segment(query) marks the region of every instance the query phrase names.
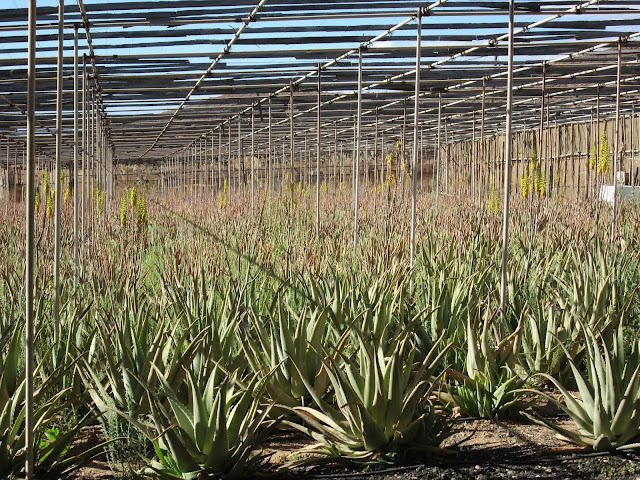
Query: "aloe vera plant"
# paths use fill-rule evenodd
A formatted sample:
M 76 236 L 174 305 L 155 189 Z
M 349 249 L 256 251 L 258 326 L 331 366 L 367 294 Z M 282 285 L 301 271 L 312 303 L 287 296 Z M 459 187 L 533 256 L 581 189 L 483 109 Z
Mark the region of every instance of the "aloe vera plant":
M 515 331 L 503 338 L 493 325 L 495 317 L 486 312 L 479 338 L 476 332 L 476 325 L 473 320 L 474 315 L 470 313 L 467 320 L 466 374 L 450 368 L 447 376 L 454 381 L 446 384 L 447 391 L 439 393 L 441 400 L 448 404 L 457 406 L 470 416 L 492 419 L 501 416 L 510 416 L 518 413 L 529 405 L 521 400 L 521 380 L 515 369 L 519 354 L 522 334 L 522 322 Z M 495 331 L 491 340 L 491 330 Z
M 183 284 L 173 284 L 163 280 L 163 289 L 169 300 L 166 311 L 178 323 L 182 323 L 184 329 L 190 331 L 189 341 L 202 337 L 201 346 L 194 351 L 193 362 L 199 366 L 195 371 L 206 375 L 212 367 L 212 362 L 229 370 L 243 369 L 248 364 L 245 356 L 241 354 L 236 337 L 237 329 L 241 319 L 250 315 L 259 300 L 255 297 L 254 284 L 247 279 L 237 284 L 229 284 L 223 288 L 211 290 L 208 284 L 208 277 L 203 268 L 185 279 Z M 200 379 L 200 384 L 207 379 Z
M 316 395 L 324 396 L 328 383 L 328 376 L 321 360 L 316 354 L 327 343 L 328 323 L 328 306 L 324 308 L 303 308 L 298 315 L 280 295 L 274 299 L 266 324 L 254 314 L 248 320 L 251 326 L 242 326 L 241 331 L 245 340 L 241 345 L 251 368 L 256 374 L 266 377 L 266 389 L 271 398 L 280 404 L 290 407 L 307 403 L 310 398 L 305 385 L 312 385 Z M 300 367 L 295 369 L 294 364 Z
M 213 371 L 203 390 L 199 387 L 192 371 L 188 371 L 186 381 L 189 393 L 186 402 L 163 377 L 162 373 L 155 369 L 166 397 L 166 403 L 151 390 L 147 390 L 151 411 L 149 423 L 132 417 L 123 412 L 117 412 L 138 428 L 153 445 L 156 457 L 144 459 L 148 466 L 149 472 L 168 479 L 216 478 L 245 478 L 263 458 L 255 452 L 256 444 L 265 437 L 279 421 L 267 419 L 269 408 L 260 405 L 260 383 L 256 377 L 245 387 L 237 380 L 237 372 L 229 374 L 220 370 Z
M 542 392 L 534 392 L 554 403 L 574 420 L 577 431 L 566 429 L 540 416 L 528 415 L 534 420 L 554 430 L 563 439 L 574 444 L 591 448 L 597 451 L 604 451 L 629 446 L 639 446 L 640 436 L 640 338 L 636 336 L 629 354 L 625 352 L 623 323 L 621 323 L 610 341 L 583 323 L 581 329 L 585 347 L 585 370 L 569 357 L 569 362 L 578 388 L 579 396 L 574 395 L 557 379 L 548 375 L 540 374 L 553 383 L 563 398 L 564 402 Z M 561 349 L 568 350 L 560 343 Z
M 364 337 L 360 337 L 358 354 L 351 356 L 343 355 L 340 362 L 325 356 L 323 360 L 335 397 L 335 402 L 330 402 L 320 397 L 310 383 L 304 382 L 314 402 L 313 406 L 301 406 L 292 408 L 302 422 L 290 424 L 319 442 L 304 451 L 320 455 L 298 463 L 312 463 L 316 461 L 344 461 L 360 464 L 368 464 L 374 462 L 398 462 L 435 449 L 448 434 L 447 424 L 437 413 L 428 399 L 437 381 L 437 374 L 442 355 L 437 353 L 438 342 L 421 363 L 414 364 L 415 348 L 410 346 L 410 339 L 406 334 L 392 353 L 385 357 L 383 345 L 375 346 Z
M 600 242 L 596 242 L 594 249 L 588 249 L 584 252 L 579 252 L 574 248 L 570 248 L 563 270 L 572 273 L 568 278 L 557 278 L 561 289 L 557 296 L 556 300 L 562 310 L 567 310 L 571 313 L 567 318 L 574 324 L 565 326 L 572 331 L 579 332 L 579 322 L 583 322 L 593 328 L 614 330 L 625 302 L 618 294 L 619 287 L 615 275 L 616 270 L 624 267 L 623 262 L 614 256 L 610 259 Z
M 174 333 L 179 325 L 169 327 L 164 321 L 156 322 L 149 318 L 144 309 L 138 310 L 125 310 L 124 318 L 115 322 L 112 328 L 108 329 L 101 323 L 96 324 L 97 335 L 94 340 L 91 358 L 84 358 L 80 372 L 96 405 L 100 407 L 104 404 L 109 404 L 125 411 L 131 415 L 140 415 L 148 413 L 150 409 L 145 389 L 158 387 L 157 377 L 154 372 L 154 367 L 162 369 L 166 377 L 174 386 L 180 384 L 184 378 L 183 365 L 191 361 L 198 351 L 202 339 L 206 333 L 206 329 L 194 338 L 190 339 L 190 332 L 186 331 L 181 335 L 167 335 L 167 330 Z M 93 364 L 97 354 L 101 356 L 101 367 Z
M 523 362 L 526 366 L 526 372 L 539 373 L 547 373 L 551 375 L 557 375 L 567 364 L 565 354 L 554 339 L 559 338 L 564 342 L 569 340 L 571 332 L 564 328 L 562 314 L 557 312 L 552 306 L 546 306 L 539 301 L 533 313 L 527 315 L 525 326 L 525 332 L 522 337 L 522 356 Z

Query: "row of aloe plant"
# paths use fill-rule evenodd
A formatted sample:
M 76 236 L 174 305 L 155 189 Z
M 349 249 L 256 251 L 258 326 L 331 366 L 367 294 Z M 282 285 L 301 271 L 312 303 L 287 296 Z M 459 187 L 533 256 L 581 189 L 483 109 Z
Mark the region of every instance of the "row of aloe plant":
M 547 245 L 531 244 L 526 236 L 516 237 L 511 253 L 508 313 L 499 316 L 499 249 L 481 218 L 454 211 L 450 218 L 471 222 L 465 233 L 433 233 L 424 238 L 416 267 L 410 272 L 394 254 L 355 258 L 347 255 L 333 267 L 301 268 L 293 262 L 281 269 L 273 259 L 267 268 L 261 266 L 268 253 L 249 254 L 249 245 L 259 245 L 251 234 L 235 236 L 231 230 L 219 229 L 228 251 L 218 259 L 219 245 L 206 247 L 207 228 L 167 238 L 175 223 L 171 217 L 158 217 L 139 246 L 110 236 L 118 231 L 104 229 L 102 242 L 90 246 L 95 257 L 74 300 L 70 288 L 64 289 L 62 343 L 51 348 L 51 293 L 47 288 L 46 268 L 40 271 L 38 374 L 39 392 L 38 454 L 40 470 L 57 476 L 77 467 L 81 461 L 67 448 L 82 425 L 98 422 L 111 442 L 111 453 L 128 446 L 134 450 L 150 473 L 170 478 L 192 478 L 202 475 L 240 476 L 263 458 L 256 451 L 274 428 L 296 428 L 317 442 L 290 464 L 345 461 L 360 465 L 428 458 L 450 432 L 450 409 L 457 407 L 467 415 L 492 418 L 516 415 L 527 407 L 544 381 L 555 386 L 569 415 L 577 420 L 578 433 L 560 431 L 568 440 L 597 449 L 620 448 L 638 441 L 639 404 L 637 340 L 629 327 L 637 316 L 637 253 L 626 244 L 605 246 L 596 238 L 564 244 L 562 233 L 544 236 Z M 19 475 L 24 452 L 22 416 L 24 395 L 20 389 L 22 350 L 19 261 L 19 247 L 9 241 L 4 257 L 6 286 L 0 287 L 4 302 L 2 357 L 2 380 L 8 393 L 0 423 L 3 433 L 0 445 L 6 451 L 3 472 Z M 149 260 L 151 251 L 164 244 L 164 258 Z M 581 398 L 573 398 L 569 392 L 575 385 Z M 54 438 L 46 433 L 55 428 L 63 431 Z M 393 234 L 387 245 L 400 241 Z M 282 255 L 295 256 L 289 247 Z

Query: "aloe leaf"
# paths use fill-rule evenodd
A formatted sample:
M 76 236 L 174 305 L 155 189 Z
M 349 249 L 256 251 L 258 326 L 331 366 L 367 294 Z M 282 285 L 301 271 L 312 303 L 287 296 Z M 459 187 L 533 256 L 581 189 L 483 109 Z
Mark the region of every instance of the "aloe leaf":
M 226 459 L 229 451 L 229 440 L 227 432 L 226 402 L 225 389 L 221 387 L 218 391 L 214 407 L 216 414 L 216 426 L 211 449 L 211 453 L 207 456 L 211 459 L 217 462 L 221 462 Z
M 640 378 L 640 363 L 638 363 L 630 379 L 622 398 L 617 406 L 616 412 L 611 425 L 611 429 L 614 434 L 618 432 L 623 433 L 626 429 L 629 421 L 638 408 L 638 386 Z
M 362 439 L 365 449 L 371 451 L 375 451 L 384 446 L 389 442 L 389 439 L 376 421 L 362 405 L 358 405 L 358 409 L 360 416 L 362 436 Z
M 315 409 L 308 407 L 296 407 L 292 410 L 297 413 L 307 422 L 311 424 L 322 433 L 350 447 L 355 448 L 362 444 L 362 440 L 352 436 L 353 432 L 346 430 L 337 422 L 329 416 Z M 292 426 L 298 427 L 295 423 Z

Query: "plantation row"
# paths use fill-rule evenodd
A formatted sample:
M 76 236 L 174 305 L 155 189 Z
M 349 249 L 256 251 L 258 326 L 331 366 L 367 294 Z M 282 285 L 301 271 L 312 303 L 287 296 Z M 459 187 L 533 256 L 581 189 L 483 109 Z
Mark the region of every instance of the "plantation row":
M 143 221 L 123 222 L 122 217 L 139 215 L 138 203 L 125 196 L 118 211 L 99 214 L 87 228 L 89 240 L 83 245 L 80 283 L 73 289 L 73 256 L 65 252 L 59 342 L 54 342 L 52 267 L 53 229 L 45 211 L 38 212 L 36 425 L 38 470 L 42 476 L 70 474 L 85 458 L 106 450 L 113 465 L 166 478 L 242 477 L 264 460 L 258 449 L 275 429 L 292 428 L 307 434 L 315 443 L 289 460 L 288 469 L 305 464 L 347 462 L 360 466 L 428 460 L 451 432 L 453 408 L 467 416 L 494 419 L 525 415 L 556 430 L 569 441 L 601 452 L 640 441 L 640 353 L 638 349 L 639 208 L 623 206 L 616 242 L 607 242 L 608 213 L 586 204 L 577 208 L 515 199 L 509 265 L 508 309 L 501 313 L 499 219 L 471 205 L 442 204 L 436 213 L 428 196 L 419 203 L 416 266 L 408 270 L 408 213 L 403 201 L 391 191 L 371 194 L 362 204 L 360 247 L 353 251 L 349 193 L 323 194 L 321 231 L 314 233 L 314 208 L 302 190 L 294 211 L 278 197 L 259 199 L 254 215 L 234 201 L 234 211 L 184 203 L 178 198 L 158 203 L 151 192 L 137 192 L 146 201 Z M 24 370 L 23 213 L 16 204 L 11 215 L 0 219 L 1 281 L 0 476 L 20 476 L 24 463 Z M 544 397 L 558 404 L 575 422 L 574 430 L 563 430 L 528 408 Z M 73 446 L 85 425 L 100 425 L 107 443 L 84 451 Z M 68 233 L 72 215 L 66 210 L 63 220 Z M 553 397 L 541 392 L 542 385 L 553 386 Z

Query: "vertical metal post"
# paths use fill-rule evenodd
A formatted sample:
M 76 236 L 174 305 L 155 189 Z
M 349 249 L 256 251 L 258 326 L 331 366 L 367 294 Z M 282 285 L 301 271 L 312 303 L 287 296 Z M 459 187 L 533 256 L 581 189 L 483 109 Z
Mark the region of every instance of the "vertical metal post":
M 376 185 L 379 181 L 378 163 L 378 159 L 379 151 L 378 153 L 379 137 L 379 112 L 376 106 L 375 113 L 375 121 L 374 154 L 374 185 Z M 376 198 L 377 194 L 374 197 L 374 212 L 375 210 Z M 376 191 L 374 188 L 374 192 Z
M 424 170 L 423 166 L 424 154 L 424 136 L 423 138 L 424 129 L 422 126 L 420 129 L 420 145 L 419 149 L 420 167 L 420 180 L 421 192 L 424 191 L 423 180 L 423 176 Z
M 82 167 L 83 171 L 82 176 L 82 211 L 83 215 L 82 226 L 82 250 L 81 255 L 84 260 L 85 252 L 86 230 L 88 230 L 87 221 L 88 218 L 87 211 L 90 205 L 89 197 L 88 162 L 88 115 L 87 92 L 88 85 L 87 74 L 86 54 L 83 54 L 82 107 Z
M 78 171 L 78 139 L 79 135 L 78 128 L 78 90 L 79 86 L 78 75 L 78 24 L 74 25 L 74 76 L 73 113 L 74 145 L 73 161 L 74 163 L 74 186 L 73 190 L 74 212 L 74 291 L 77 287 L 79 274 L 79 246 L 78 242 L 79 232 L 79 191 L 78 182 L 79 178 Z
M 406 138 L 407 116 L 407 103 L 406 98 L 403 101 L 403 121 L 401 143 L 400 160 L 397 167 L 399 169 L 398 174 L 398 180 L 402 176 L 406 175 L 401 168 L 406 168 L 405 164 L 406 162 L 405 154 L 406 150 Z M 404 177 L 402 180 L 402 186 L 403 201 L 404 199 Z
M 188 147 L 182 150 L 180 157 L 181 157 L 180 168 L 181 169 L 180 178 L 182 185 L 182 192 L 185 202 L 187 199 L 187 171 L 188 151 Z
M 22 167 L 23 172 L 26 172 L 27 167 L 26 163 L 27 161 L 26 156 L 26 144 L 25 147 L 22 151 L 22 163 L 23 169 Z M 23 187 L 21 194 L 21 202 L 24 203 L 26 202 L 26 196 L 25 198 L 26 193 L 24 188 Z M 17 163 L 17 150 L 16 152 L 16 165 Z
M 241 166 L 244 165 L 243 153 L 242 134 L 242 129 L 241 131 L 242 123 L 241 116 L 238 116 L 238 124 L 237 139 L 238 143 L 237 148 L 238 161 L 237 168 L 238 168 L 237 175 L 237 189 L 238 201 L 240 205 L 240 195 L 242 182 L 241 179 Z
M 99 216 L 99 201 L 100 191 L 102 190 L 101 165 L 102 158 L 101 157 L 100 119 L 97 99 L 97 93 L 95 89 L 96 87 L 94 82 L 94 88 L 92 92 L 94 119 L 94 131 L 93 133 L 95 141 L 94 145 L 95 149 L 94 163 L 95 181 L 95 188 L 97 193 L 96 198 L 96 212 Z
M 197 146 L 195 142 L 192 145 L 190 159 L 191 168 L 190 169 L 190 175 L 189 182 L 191 201 L 193 205 L 195 198 L 196 176 Z
M 304 151 L 302 155 L 302 159 L 303 165 L 302 163 L 301 170 L 305 169 L 304 168 L 304 163 L 306 160 L 307 166 L 307 187 L 311 188 L 311 156 L 308 145 L 307 140 L 307 133 L 305 130 L 304 135 Z M 302 177 L 299 182 L 302 183 Z M 301 177 L 303 176 L 301 173 Z
M 418 152 L 419 111 L 420 81 L 421 39 L 422 17 L 422 9 L 419 7 L 417 19 L 416 56 L 415 91 L 414 94 L 414 118 L 413 141 L 413 150 L 411 170 L 412 174 L 411 221 L 410 238 L 410 266 L 414 266 L 415 248 L 415 235 L 416 213 L 416 171 Z
M 25 446 L 26 450 L 25 467 L 26 480 L 31 480 L 34 476 L 34 405 L 33 401 L 34 389 L 34 267 L 35 244 L 34 240 L 35 220 L 35 145 L 36 73 L 35 69 L 36 59 L 36 40 L 37 0 L 29 0 L 28 23 L 27 110 L 27 162 L 26 229 L 25 262 L 25 299 L 26 303 L 25 322 L 26 349 L 25 368 L 26 385 L 25 398 Z
M 102 106 L 99 96 L 97 94 L 96 98 L 98 106 L 99 123 L 100 145 L 100 153 L 102 173 L 101 175 L 102 181 L 102 191 L 104 192 L 108 192 L 107 163 L 107 150 L 104 119 L 103 114 L 101 110 Z M 103 206 L 106 211 L 108 204 L 108 195 L 105 193 L 105 197 L 107 197 L 107 200 Z
M 357 249 L 358 241 L 358 233 L 359 213 L 358 209 L 359 205 L 359 167 L 360 153 L 361 131 L 362 101 L 362 47 L 360 47 L 358 53 L 358 70 L 357 103 L 356 147 L 355 156 L 355 171 L 354 210 L 354 250 Z
M 450 158 L 450 147 L 448 133 L 448 122 L 446 118 L 444 121 L 444 142 L 445 150 L 444 173 L 444 191 L 447 196 L 449 193 L 449 186 L 450 164 L 449 160 Z
M 268 198 L 270 199 L 273 186 L 273 173 L 272 169 L 273 161 L 273 155 L 272 132 L 272 115 L 271 100 L 271 96 L 269 96 L 268 101 Z
M 618 39 L 617 75 L 616 104 L 615 130 L 614 154 L 613 169 L 613 201 L 612 216 L 610 230 L 610 240 L 612 243 L 615 237 L 617 197 L 617 172 L 620 167 L 620 143 L 619 139 L 620 135 L 620 105 L 621 83 L 621 63 L 622 39 Z
M 545 202 L 547 209 L 549 205 L 550 188 L 549 190 L 551 166 L 552 157 L 551 146 L 550 117 L 550 97 L 548 93 L 546 96 L 546 134 L 545 159 L 546 159 L 545 166 L 545 182 L 546 186 L 545 191 Z
M 254 140 L 255 114 L 254 109 L 254 105 L 252 105 L 251 110 L 251 182 L 250 186 L 251 202 L 251 210 L 253 214 L 254 208 L 254 159 L 255 151 Z
M 544 118 L 545 111 L 546 69 L 546 62 L 543 62 L 542 67 L 542 80 L 541 103 L 541 107 L 539 135 L 539 142 L 538 157 L 537 162 L 542 170 L 542 163 L 544 142 L 545 128 Z M 546 161 L 545 163 L 545 170 L 546 168 Z
M 219 131 L 218 157 L 218 191 L 222 191 L 223 186 L 222 179 L 222 170 L 221 172 L 222 166 L 221 167 L 222 159 L 222 141 L 223 127 L 221 124 Z
M 232 213 L 231 212 L 231 182 L 232 174 L 231 170 L 232 154 L 231 144 L 232 140 L 232 127 L 231 120 L 229 120 L 228 131 L 228 166 L 227 164 L 228 170 L 227 181 L 228 185 L 227 192 L 227 204 L 228 214 Z
M 436 169 L 435 192 L 435 211 L 436 215 L 438 214 L 439 206 L 440 175 L 441 151 L 441 115 L 442 111 L 441 92 L 438 92 L 438 109 L 437 132 L 436 159 Z
M 485 108 L 486 86 L 486 77 L 483 77 L 482 88 L 481 124 L 480 133 L 480 155 L 479 170 L 481 177 L 481 182 L 480 188 L 478 194 L 478 206 L 480 207 L 482 203 L 483 196 L 484 190 L 484 178 L 487 176 L 482 174 L 482 166 L 484 162 L 485 158 L 485 144 L 484 140 L 485 126 L 485 114 L 486 110 Z M 488 167 L 485 172 L 488 174 Z
M 60 307 L 60 277 L 61 221 L 61 198 L 63 194 L 61 180 L 61 149 L 62 127 L 62 102 L 63 80 L 64 21 L 64 0 L 59 0 L 58 25 L 57 79 L 56 104 L 56 145 L 55 162 L 56 160 L 55 222 L 54 229 L 55 233 L 54 256 L 54 288 L 55 292 L 54 301 L 54 343 L 57 345 L 59 341 L 60 327 L 59 309 Z
M 91 143 L 92 141 L 91 150 L 92 160 L 91 164 L 92 172 L 92 182 L 93 180 L 92 191 L 97 193 L 95 201 L 95 212 L 94 219 L 97 220 L 98 212 L 98 200 L 100 187 L 98 173 L 99 175 L 99 159 L 98 154 L 99 150 L 98 137 L 97 133 L 98 131 L 98 119 L 95 98 L 95 89 L 92 89 L 91 94 L 92 123 L 91 136 Z
M 472 126 L 472 134 L 471 157 L 471 181 L 470 194 L 472 199 L 475 199 L 476 192 L 477 188 L 476 183 L 476 124 L 476 112 L 474 109 L 473 113 Z
M 293 80 L 290 83 L 290 109 L 289 113 L 290 115 L 289 119 L 290 127 L 290 157 L 291 179 L 290 179 L 292 187 L 290 188 L 291 192 L 291 203 L 290 207 L 291 209 L 291 213 L 293 213 L 294 199 L 294 190 L 293 185 L 295 184 L 294 175 L 294 166 L 293 168 L 294 160 L 294 127 L 293 123 L 294 119 L 293 108 L 294 110 L 294 103 Z
M 635 186 L 635 159 L 634 136 L 634 127 L 633 127 L 635 119 L 635 100 L 632 103 L 632 111 L 630 125 L 630 136 L 631 158 L 631 167 L 630 176 L 631 186 Z
M 601 141 L 600 132 L 600 84 L 598 84 L 596 91 L 597 95 L 596 106 L 596 123 L 595 127 L 596 149 L 596 161 L 594 179 L 594 199 L 598 199 L 599 195 L 598 188 L 598 179 L 597 166 L 600 161 L 600 139 Z
M 319 63 L 318 68 L 317 100 L 317 130 L 316 173 L 316 216 L 315 221 L 316 231 L 316 235 L 319 235 L 320 209 L 320 167 L 321 145 L 321 92 L 322 94 L 321 85 L 321 66 Z
M 7 137 L 6 150 L 6 161 L 5 178 L 6 192 L 5 211 L 5 215 L 8 216 L 8 209 L 10 198 L 9 172 L 9 140 Z
M 509 0 L 509 33 L 508 56 L 508 68 L 507 91 L 505 146 L 504 187 L 504 201 L 503 218 L 501 276 L 501 313 L 504 322 L 506 316 L 507 290 L 507 261 L 508 239 L 509 215 L 510 185 L 511 181 L 512 129 L 513 78 L 513 61 L 514 39 L 514 0 Z
M 333 177 L 333 181 L 334 187 L 337 191 L 337 183 L 338 183 L 336 179 L 339 179 L 338 161 L 339 161 L 338 156 L 338 149 L 337 130 L 337 126 L 334 121 L 334 146 Z

